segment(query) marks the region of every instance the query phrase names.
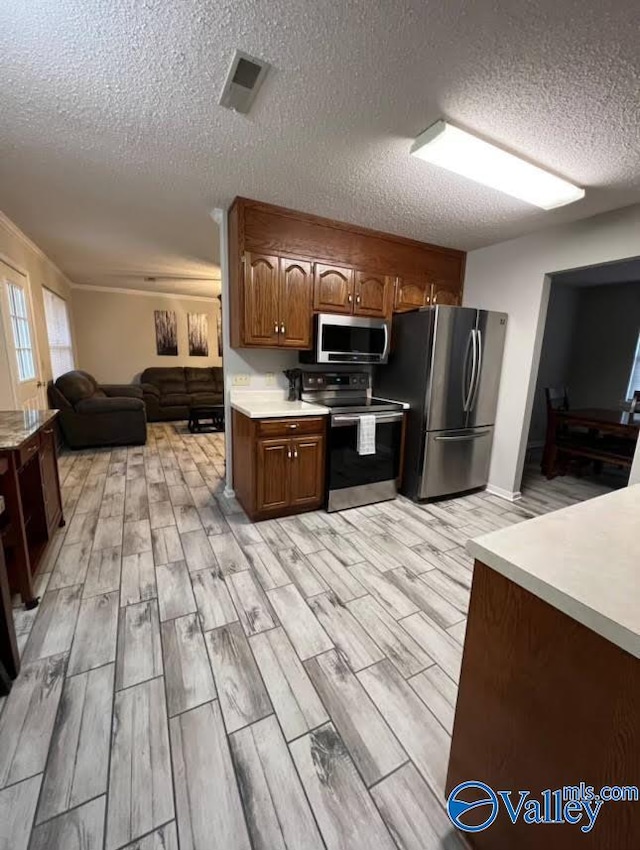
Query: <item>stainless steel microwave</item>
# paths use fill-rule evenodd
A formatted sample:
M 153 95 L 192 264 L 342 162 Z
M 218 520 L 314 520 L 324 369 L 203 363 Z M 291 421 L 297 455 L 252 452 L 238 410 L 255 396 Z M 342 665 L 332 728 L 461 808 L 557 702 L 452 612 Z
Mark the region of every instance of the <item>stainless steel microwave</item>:
M 321 313 L 315 316 L 313 350 L 299 352 L 299 361 L 305 363 L 332 364 L 345 363 L 382 364 L 387 363 L 390 333 L 389 323 L 384 320 L 361 317 Z

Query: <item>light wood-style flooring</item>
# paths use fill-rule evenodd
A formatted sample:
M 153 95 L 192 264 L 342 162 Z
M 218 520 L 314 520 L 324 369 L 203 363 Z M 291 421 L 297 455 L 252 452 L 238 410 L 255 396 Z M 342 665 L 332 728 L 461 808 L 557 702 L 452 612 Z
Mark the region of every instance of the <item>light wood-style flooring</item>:
M 0 850 L 326 850 L 454 850 L 463 846 L 451 832 L 442 801 L 473 564 L 464 548 L 468 539 L 602 493 L 608 488 L 567 477 L 548 482 L 534 475 L 525 483 L 524 498 L 514 505 L 484 493 L 421 507 L 404 499 L 334 514 L 318 512 L 252 525 L 234 500 L 224 497 L 224 435 L 190 435 L 182 424 L 151 425 L 146 447 L 69 453 L 60 459 L 66 521 L 38 581 L 42 601 L 35 611 L 14 610 L 23 659 L 22 673 L 0 708 Z

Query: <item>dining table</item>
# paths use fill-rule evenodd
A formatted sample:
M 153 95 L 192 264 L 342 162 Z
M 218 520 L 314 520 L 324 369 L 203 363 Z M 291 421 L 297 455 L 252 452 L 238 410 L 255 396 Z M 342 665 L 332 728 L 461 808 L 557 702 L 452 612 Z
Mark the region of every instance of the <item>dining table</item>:
M 542 467 L 543 471 L 549 478 L 555 474 L 556 460 L 559 454 L 588 458 L 597 462 L 609 462 L 617 465 L 630 467 L 633 460 L 633 449 L 640 433 L 640 414 L 618 409 L 595 408 L 554 409 L 549 417 Z M 583 440 L 566 438 L 566 434 L 581 428 L 585 436 Z M 607 436 L 614 441 L 607 442 Z

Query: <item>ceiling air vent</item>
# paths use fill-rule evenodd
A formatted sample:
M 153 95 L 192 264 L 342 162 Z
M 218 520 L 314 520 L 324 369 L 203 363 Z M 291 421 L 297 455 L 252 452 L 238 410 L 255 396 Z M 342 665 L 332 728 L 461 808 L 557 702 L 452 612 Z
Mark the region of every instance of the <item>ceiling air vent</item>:
M 240 51 L 236 51 L 231 64 L 220 100 L 221 105 L 241 113 L 248 112 L 271 66 L 265 62 Z

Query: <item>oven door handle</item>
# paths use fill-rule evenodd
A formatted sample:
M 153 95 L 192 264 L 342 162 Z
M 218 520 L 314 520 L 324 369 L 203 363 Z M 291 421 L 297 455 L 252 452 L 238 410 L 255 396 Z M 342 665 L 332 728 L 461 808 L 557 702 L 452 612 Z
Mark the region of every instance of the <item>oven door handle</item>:
M 331 425 L 339 427 L 355 424 L 359 421 L 361 415 L 353 415 L 355 416 L 335 414 L 331 418 Z M 374 414 L 376 419 L 376 424 L 381 423 L 383 424 L 391 422 L 401 421 L 404 415 L 402 411 L 397 412 Z M 371 415 L 369 414 L 360 414 L 363 415 Z

